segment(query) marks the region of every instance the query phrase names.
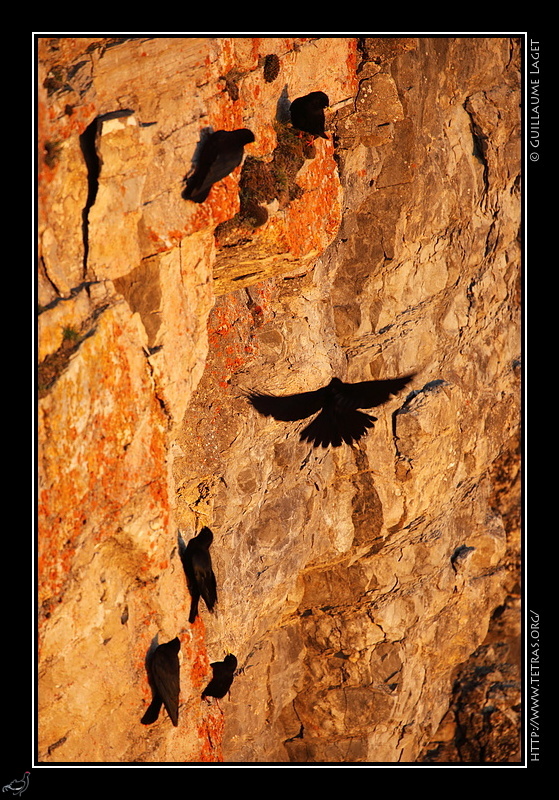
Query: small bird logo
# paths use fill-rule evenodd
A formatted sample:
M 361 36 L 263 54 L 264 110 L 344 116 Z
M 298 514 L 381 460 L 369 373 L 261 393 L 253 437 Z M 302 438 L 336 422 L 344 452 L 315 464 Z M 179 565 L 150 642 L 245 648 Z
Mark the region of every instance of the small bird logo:
M 19 796 L 28 788 L 30 772 L 26 770 L 21 780 L 14 780 L 10 783 L 3 786 L 2 788 L 2 792 L 11 791 L 14 796 Z

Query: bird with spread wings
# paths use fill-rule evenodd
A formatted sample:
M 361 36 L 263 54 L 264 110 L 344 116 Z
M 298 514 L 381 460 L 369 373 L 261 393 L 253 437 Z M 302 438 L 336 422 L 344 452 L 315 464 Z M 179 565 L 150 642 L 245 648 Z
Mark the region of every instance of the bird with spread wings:
M 252 391 L 248 393 L 248 400 L 257 411 L 264 416 L 271 416 L 278 421 L 298 421 L 320 412 L 300 434 L 300 440 L 311 442 L 314 447 L 339 447 L 344 442 L 350 445 L 360 440 L 373 425 L 377 418 L 359 410 L 381 406 L 411 382 L 415 374 L 411 374 L 399 378 L 348 383 L 344 382 L 337 378 L 333 378 L 328 385 L 317 390 L 281 396 Z

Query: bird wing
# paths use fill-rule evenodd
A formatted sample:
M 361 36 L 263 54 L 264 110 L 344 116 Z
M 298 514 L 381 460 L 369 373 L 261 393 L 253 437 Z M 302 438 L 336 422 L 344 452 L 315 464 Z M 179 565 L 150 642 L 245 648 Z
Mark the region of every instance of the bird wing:
M 411 382 L 415 374 L 411 374 L 399 378 L 383 380 L 369 381 L 354 383 L 343 383 L 334 389 L 336 404 L 342 408 L 371 408 L 379 406 L 388 401 L 391 395 L 395 395 Z
M 214 606 L 217 601 L 216 580 L 213 572 L 211 558 L 207 550 L 199 548 L 193 551 L 192 556 L 192 564 L 195 581 L 201 595 L 204 599 L 208 610 L 212 611 Z
M 271 416 L 278 421 L 294 421 L 303 419 L 316 413 L 322 408 L 325 397 L 324 387 L 315 391 L 279 396 L 257 392 L 249 392 L 248 397 L 249 401 L 258 412 L 265 416 Z
M 241 162 L 243 155 L 243 146 L 232 149 L 228 148 L 220 151 L 215 155 L 209 168 L 204 182 L 204 186 L 213 184 L 221 180 L 232 172 Z
M 225 131 L 216 131 L 206 141 L 202 147 L 195 172 L 188 181 L 184 195 L 188 199 L 203 201 L 207 196 L 212 186 L 232 172 L 240 163 L 244 154 L 243 145 L 238 143 L 235 138 L 231 138 L 231 132 Z
M 152 670 L 155 686 L 175 727 L 178 725 L 178 701 L 180 689 L 180 667 L 177 652 L 174 647 L 167 647 L 164 644 L 155 651 L 154 656 Z

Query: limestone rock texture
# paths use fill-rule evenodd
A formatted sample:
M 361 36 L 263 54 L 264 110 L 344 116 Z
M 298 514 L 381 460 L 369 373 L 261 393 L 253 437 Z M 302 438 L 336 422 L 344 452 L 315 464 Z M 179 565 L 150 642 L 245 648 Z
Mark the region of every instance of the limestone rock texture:
M 38 203 L 38 760 L 61 763 L 410 763 L 433 760 L 437 742 L 449 742 L 458 671 L 481 646 L 486 660 L 498 649 L 489 631 L 497 608 L 518 620 L 519 574 L 518 467 L 520 376 L 520 41 L 511 37 L 38 38 Z M 411 386 L 376 412 L 375 428 L 355 446 L 315 450 L 297 436 L 304 424 L 260 417 L 247 403 L 246 391 L 290 393 L 319 388 L 335 375 L 349 382 L 413 374 Z M 180 197 L 205 131 L 250 127 L 256 140 L 245 147 L 245 164 L 215 186 L 203 205 Z M 163 711 L 152 726 L 139 723 L 152 698 L 145 667 L 150 646 L 180 637 L 181 687 L 178 728 Z M 215 533 L 211 550 L 218 587 L 217 609 L 188 624 L 190 602 L 179 550 L 206 524 Z M 299 136 L 289 127 L 289 101 L 316 89 L 328 94 L 327 140 Z M 239 666 L 229 697 L 206 703 L 200 695 L 227 651 L 236 654 Z M 448 760 L 515 760 L 517 749 L 495 747 L 446 750 Z M 517 695 L 499 705 L 513 740 L 518 737 L 520 713 Z M 465 715 L 478 723 L 493 692 L 482 693 L 481 713 Z M 507 663 L 518 659 L 518 636 L 506 650 Z

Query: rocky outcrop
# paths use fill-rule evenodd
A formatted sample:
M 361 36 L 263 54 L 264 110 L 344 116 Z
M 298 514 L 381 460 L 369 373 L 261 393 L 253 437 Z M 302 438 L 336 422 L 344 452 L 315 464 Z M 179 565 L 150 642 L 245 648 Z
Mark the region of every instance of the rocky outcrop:
M 484 642 L 493 612 L 518 594 L 517 526 L 505 512 L 517 498 L 519 395 L 519 203 L 520 129 L 519 41 L 506 38 L 155 38 L 128 39 L 39 39 L 39 409 L 39 753 L 44 762 L 414 762 L 431 752 L 450 705 L 454 671 Z M 290 393 L 318 388 L 334 375 L 354 381 L 416 372 L 410 389 L 378 411 L 376 427 L 357 446 L 315 450 L 297 438 L 302 425 L 262 418 L 246 403 L 246 390 Z M 244 165 L 213 187 L 207 202 L 198 205 L 180 198 L 203 129 L 252 129 Z M 151 698 L 144 662 L 150 647 L 177 637 L 181 640 L 181 702 L 177 729 L 163 713 L 153 726 L 139 724 Z M 178 547 L 205 524 L 214 531 L 212 554 L 218 585 L 218 611 L 188 624 L 189 599 Z M 316 88 L 329 94 L 328 141 L 297 137 L 287 123 L 289 101 Z M 221 660 L 228 650 L 237 656 L 240 668 L 229 698 L 209 704 L 199 698 L 212 673 L 208 662 Z

